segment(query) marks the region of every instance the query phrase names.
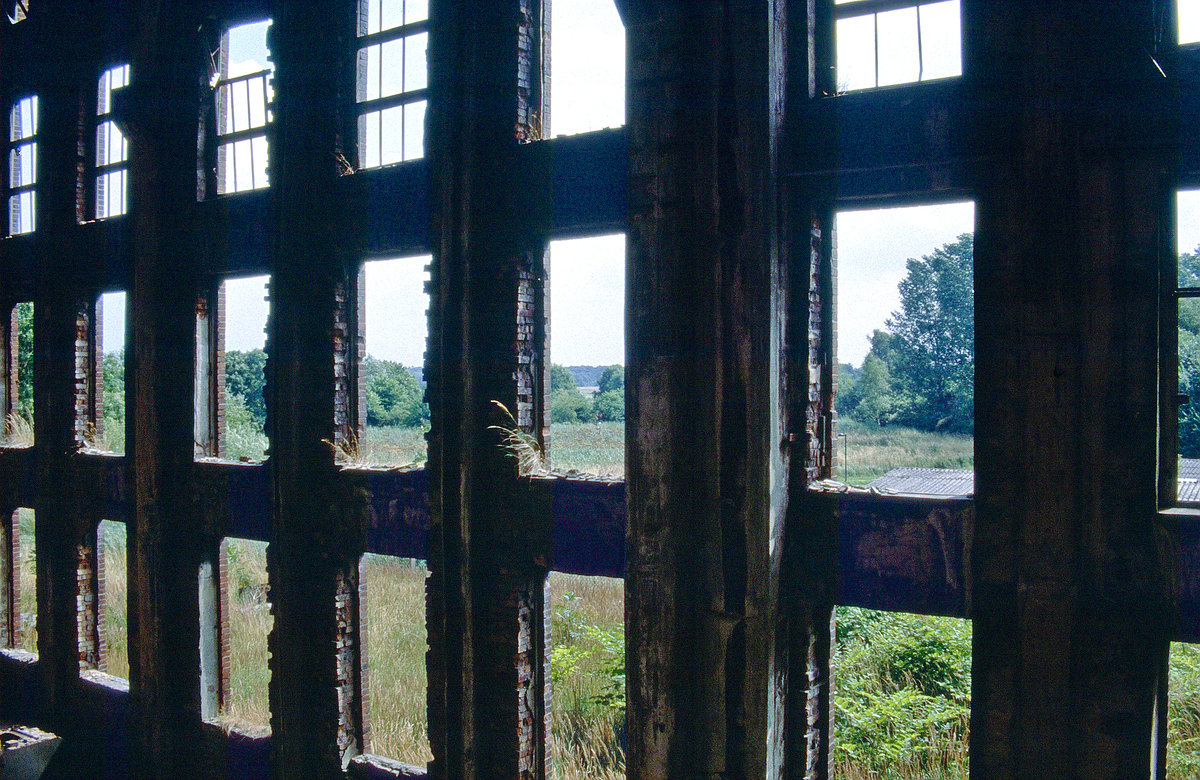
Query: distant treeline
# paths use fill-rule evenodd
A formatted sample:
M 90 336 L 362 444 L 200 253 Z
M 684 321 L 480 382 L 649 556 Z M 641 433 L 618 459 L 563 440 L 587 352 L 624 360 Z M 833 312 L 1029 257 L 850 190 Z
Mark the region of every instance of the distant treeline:
M 597 387 L 602 376 L 609 366 L 588 366 L 578 365 L 565 367 L 572 375 L 578 387 Z

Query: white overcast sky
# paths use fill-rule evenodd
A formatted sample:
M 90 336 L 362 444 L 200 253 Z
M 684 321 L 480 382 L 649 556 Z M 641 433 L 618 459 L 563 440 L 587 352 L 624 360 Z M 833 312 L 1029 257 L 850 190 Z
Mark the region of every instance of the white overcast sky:
M 839 276 L 839 360 L 859 366 L 869 347 L 866 337 L 900 306 L 896 286 L 905 273 L 905 260 L 922 256 L 973 228 L 973 205 L 966 203 L 941 206 L 841 212 L 837 219 Z M 554 0 L 552 24 L 552 134 L 565 135 L 624 124 L 624 32 L 612 0 Z M 554 362 L 571 365 L 624 363 L 624 238 L 618 235 L 551 243 L 551 349 Z M 839 24 L 840 85 L 844 88 L 871 87 L 875 77 L 874 28 L 880 29 L 879 82 L 883 84 L 914 78 L 919 69 L 925 79 L 957 74 L 961 68 L 958 2 L 922 5 L 919 37 L 913 8 Z M 367 353 L 413 366 L 422 364 L 427 324 L 424 285 L 427 257 L 365 263 L 367 278 Z M 231 281 L 226 289 L 229 308 L 227 348 L 245 350 L 263 346 L 267 309 L 263 278 Z M 264 23 L 235 32 L 231 37 L 231 72 L 247 72 L 267 66 Z M 1200 191 L 1180 194 L 1178 244 L 1181 252 L 1200 247 Z M 105 295 L 105 349 L 119 349 L 124 342 L 124 295 Z M 1178 0 L 1180 42 L 1200 41 L 1200 0 Z M 917 63 L 917 39 L 922 53 Z

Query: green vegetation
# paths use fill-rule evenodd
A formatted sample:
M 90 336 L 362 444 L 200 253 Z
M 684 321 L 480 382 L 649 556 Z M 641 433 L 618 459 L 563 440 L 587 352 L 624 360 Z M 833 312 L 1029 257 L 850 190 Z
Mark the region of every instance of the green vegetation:
M 1178 392 L 1189 397 L 1190 403 L 1180 403 L 1178 415 L 1179 455 L 1186 458 L 1200 458 L 1200 298 L 1181 298 L 1178 302 Z M 1200 246 L 1195 252 L 1180 254 L 1178 262 L 1178 283 L 1180 287 L 1200 287 Z
M 411 428 L 429 424 L 430 410 L 424 399 L 423 388 L 411 371 L 397 362 L 378 359 L 368 355 L 362 362 L 361 369 L 365 390 L 367 413 L 367 426 L 406 427 Z
M 928 431 L 971 434 L 974 426 L 974 347 L 973 238 L 965 233 L 954 242 L 937 249 L 920 260 L 907 260 L 907 276 L 899 284 L 901 308 L 886 321 L 885 330 L 875 330 L 870 339 L 871 348 L 861 368 L 841 367 L 836 405 L 840 415 L 874 426 L 893 424 Z
M 839 421 L 838 429 L 840 437 L 837 443 L 837 467 L 840 480 L 853 485 L 865 485 L 897 467 L 913 467 L 959 469 L 973 469 L 973 436 L 966 434 L 928 432 L 895 425 L 879 426 L 851 419 Z
M 30 302 L 17 303 L 18 335 L 18 400 L 15 412 L 31 422 L 34 414 L 33 403 L 33 382 L 34 368 L 33 364 L 34 344 L 34 304 Z
M 600 422 L 623 422 L 625 413 L 624 398 L 624 367 L 619 365 L 608 366 L 600 376 L 596 396 L 590 399 L 581 392 L 571 371 L 564 366 L 552 364 L 550 372 L 551 383 L 550 402 L 552 423 L 569 424 Z
M 907 780 L 914 778 L 966 778 L 971 677 L 971 627 L 965 620 L 839 607 L 836 620 L 835 677 L 835 727 L 834 760 L 838 777 Z
M 577 471 L 590 474 L 613 477 L 624 477 L 625 422 L 597 422 L 587 425 L 568 423 L 550 425 L 550 467 L 556 471 Z

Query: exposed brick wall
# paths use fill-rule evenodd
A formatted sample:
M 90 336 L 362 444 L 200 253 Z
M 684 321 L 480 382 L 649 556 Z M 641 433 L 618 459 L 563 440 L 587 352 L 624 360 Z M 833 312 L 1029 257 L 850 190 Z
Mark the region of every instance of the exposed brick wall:
M 807 478 L 811 482 L 832 476 L 833 451 L 832 446 L 832 426 L 833 422 L 832 399 L 836 388 L 831 386 L 828 370 L 837 370 L 830 365 L 832 352 L 827 346 L 828 334 L 836 332 L 836 323 L 832 321 L 832 307 L 826 305 L 825 295 L 835 280 L 826 276 L 833 263 L 826 265 L 823 248 L 823 235 L 821 222 L 815 218 L 811 222 L 808 273 L 808 358 L 807 365 L 808 383 L 805 413 L 805 428 L 807 443 Z
M 334 292 L 333 320 L 331 331 L 333 342 L 333 369 L 334 391 L 333 427 L 335 444 L 346 444 L 352 440 L 355 429 L 355 396 L 360 394 L 352 392 L 354 385 L 354 376 L 358 373 L 354 364 L 358 346 L 356 320 L 354 310 L 360 308 L 354 304 L 358 293 L 358 285 L 343 278 L 336 284 Z
M 210 337 L 213 342 L 212 350 L 213 370 L 214 427 L 216 439 L 216 454 L 220 457 L 225 457 L 227 453 L 226 426 L 226 327 L 228 312 L 225 284 L 219 284 L 214 288 L 216 319 L 211 324 Z
M 95 365 L 92 359 L 93 350 L 91 342 L 92 331 L 89 313 L 85 307 L 76 311 L 75 322 L 74 347 L 74 427 L 76 443 L 82 445 L 91 437 L 90 427 L 93 425 L 94 401 L 93 391 L 94 387 Z
M 80 669 L 101 669 L 101 663 L 96 583 L 97 569 L 96 565 L 97 549 L 95 531 L 89 533 L 82 543 L 76 545 L 76 620 L 78 644 L 78 657 Z
M 524 142 L 539 140 L 544 137 L 544 120 L 542 106 L 545 101 L 543 96 L 548 86 L 541 79 L 544 52 L 549 46 L 549 38 L 542 39 L 543 11 L 548 19 L 549 11 L 540 0 L 520 0 L 518 38 L 517 81 L 517 121 L 516 125 L 517 141 Z
M 3 403 L 0 407 L 0 414 L 6 415 L 15 410 L 17 405 L 19 389 L 18 359 L 19 353 L 19 332 L 17 307 L 12 305 L 4 327 L 4 349 L 3 360 L 4 392 Z
M 353 359 L 350 364 L 353 375 L 351 385 L 353 389 L 354 407 L 353 429 L 360 434 L 366 423 L 366 408 L 365 387 L 360 368 L 366 353 L 365 339 L 366 319 L 366 287 L 365 272 L 361 265 L 353 279 L 355 290 L 353 312 L 353 320 L 355 327 L 352 346 Z
M 103 420 L 103 345 L 102 341 L 103 327 L 103 305 L 102 300 L 98 295 L 92 306 L 92 314 L 89 335 L 89 348 L 91 367 L 92 407 L 90 411 L 90 417 L 96 441 L 101 441 L 104 435 Z
M 338 715 L 337 748 L 339 755 L 345 757 L 357 752 L 361 713 L 358 687 L 359 677 L 358 661 L 357 618 L 358 577 L 356 571 L 347 572 L 343 570 L 336 573 L 334 602 L 336 623 L 335 658 Z
M 516 342 L 515 347 L 516 363 L 517 406 L 515 416 L 520 427 L 535 435 L 542 434 L 543 416 L 537 413 L 544 407 L 543 394 L 543 372 L 541 368 L 543 347 L 539 340 L 541 328 L 538 328 L 540 275 L 535 272 L 531 256 L 526 256 L 517 272 Z

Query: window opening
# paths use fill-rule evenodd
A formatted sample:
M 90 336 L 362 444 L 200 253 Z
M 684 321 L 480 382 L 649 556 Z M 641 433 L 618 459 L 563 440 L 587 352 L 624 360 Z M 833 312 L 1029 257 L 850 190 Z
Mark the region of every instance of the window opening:
M 971 624 L 970 620 L 838 606 L 836 610 L 836 641 L 832 660 L 836 672 L 833 758 L 835 775 L 844 778 L 887 777 L 968 777 L 968 742 L 971 687 Z
M 424 157 L 424 123 L 427 101 L 428 0 L 359 0 L 357 81 L 359 168 L 373 168 Z
M 264 395 L 266 380 L 266 324 L 271 310 L 268 296 L 270 276 L 251 276 L 222 281 L 215 306 L 216 318 L 209 310 L 198 326 L 197 367 L 197 454 L 223 457 L 233 461 L 251 462 L 265 460 L 270 445 L 266 433 L 266 399 Z M 220 444 L 215 451 L 205 444 L 202 436 L 214 429 Z M 208 417 L 215 413 L 215 421 Z
M 14 600 L 18 606 L 17 615 L 17 638 L 14 647 L 36 654 L 38 650 L 37 637 L 37 562 L 35 533 L 36 519 L 34 509 L 20 508 L 16 512 L 18 541 L 16 545 L 17 575 L 14 579 L 17 592 Z
M 1200 776 L 1200 645 L 1177 642 L 1171 642 L 1170 647 L 1168 678 L 1168 697 L 1167 720 L 1168 724 L 1166 780 L 1184 780 Z
M 553 761 L 558 777 L 602 778 L 612 780 L 625 777 L 625 760 L 623 742 L 625 710 L 625 682 L 624 583 L 622 579 L 551 572 L 549 579 L 551 594 L 551 661 Z
M 429 407 L 425 400 L 424 363 L 428 317 L 429 256 L 413 257 L 363 263 L 364 295 L 364 356 L 360 364 L 363 422 L 358 442 L 356 463 L 360 465 L 406 465 L 423 463 L 427 456 L 426 434 L 429 426 Z
M 127 679 L 129 675 L 128 648 L 127 548 L 126 523 L 102 520 L 97 527 L 97 540 L 102 568 L 99 580 L 102 586 L 98 591 L 100 612 L 103 616 L 104 651 L 100 669 L 109 674 Z
M 944 495 L 973 494 L 974 346 L 973 242 L 974 206 L 969 203 L 839 212 L 836 217 L 837 317 L 836 471 L 840 480 L 853 485 L 868 485 L 885 492 Z
M 36 228 L 36 196 L 38 111 L 38 96 L 30 96 L 16 101 L 10 113 L 10 132 L 9 155 L 10 164 L 9 205 L 10 212 L 9 233 L 13 235 L 30 233 Z
M 100 219 L 124 214 L 127 208 L 128 142 L 112 117 L 114 91 L 129 85 L 130 67 L 126 64 L 106 70 L 99 79 L 97 110 L 95 174 L 95 216 Z
M 549 446 L 550 466 L 557 471 L 573 470 L 612 477 L 624 476 L 624 328 L 625 238 L 623 234 L 552 242 L 549 250 L 551 362 L 549 397 L 551 427 Z
M 125 326 L 127 297 L 124 291 L 103 294 L 100 298 L 98 331 L 101 341 L 101 421 L 97 445 L 107 452 L 125 453 Z
M 1176 283 L 1172 292 L 1177 309 L 1177 448 L 1178 466 L 1176 496 L 1180 502 L 1200 502 L 1200 190 L 1181 190 L 1176 195 L 1176 241 L 1177 263 Z
M 222 603 L 221 631 L 227 632 L 228 642 L 220 642 L 224 656 L 222 663 L 228 670 L 228 697 L 222 697 L 217 722 L 225 726 L 258 733 L 269 728 L 270 711 L 269 700 L 268 636 L 274 624 L 270 605 L 265 542 L 227 537 L 222 542 L 220 571 Z
M 428 643 L 425 625 L 425 591 L 428 572 L 425 561 L 374 554 L 366 554 L 360 567 L 368 592 L 363 612 L 366 628 L 368 665 L 370 752 L 417 766 L 426 766 L 432 757 L 428 734 L 426 699 L 427 681 L 425 657 Z
M 945 0 L 929 3 L 916 2 L 900 5 L 892 0 L 834 0 L 837 86 L 839 92 L 918 82 L 961 75 L 961 30 L 959 0 Z
M 1200 0 L 1179 0 L 1176 4 L 1178 39 L 1179 44 L 1190 44 L 1200 42 Z
M 625 32 L 613 0 L 555 0 L 551 7 L 552 18 L 550 38 L 552 77 L 551 82 L 551 129 L 555 135 L 569 135 L 623 125 L 625 112 Z
M 33 330 L 34 322 L 34 304 L 30 302 L 20 302 L 13 307 L 10 314 L 9 330 L 15 329 L 16 354 L 11 353 L 12 339 L 5 344 L 6 366 L 7 379 L 5 389 L 5 420 L 3 436 L 0 440 L 0 445 L 7 447 L 32 447 L 34 443 L 34 403 L 33 382 L 34 348 Z
M 273 97 L 272 70 L 267 44 L 269 20 L 230 28 L 224 37 L 221 66 L 215 88 L 217 107 L 217 192 L 223 194 L 260 189 L 268 186 L 268 145 L 266 127 L 273 119 L 270 108 Z

